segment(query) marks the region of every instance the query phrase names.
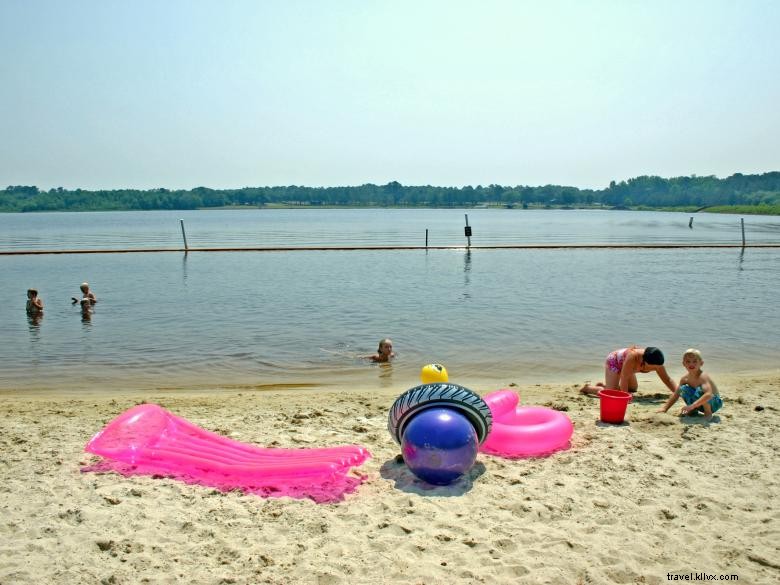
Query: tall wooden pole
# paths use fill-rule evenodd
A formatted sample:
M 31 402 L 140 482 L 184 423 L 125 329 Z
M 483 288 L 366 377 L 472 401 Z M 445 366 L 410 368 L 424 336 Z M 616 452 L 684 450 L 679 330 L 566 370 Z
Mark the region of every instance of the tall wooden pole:
M 745 235 L 744 218 L 741 218 L 741 223 L 742 243 L 742 247 L 744 248 L 746 244 Z
M 188 247 L 185 230 L 183 219 L 180 219 L 180 222 L 183 239 L 184 243 L 185 251 L 186 253 L 188 251 Z

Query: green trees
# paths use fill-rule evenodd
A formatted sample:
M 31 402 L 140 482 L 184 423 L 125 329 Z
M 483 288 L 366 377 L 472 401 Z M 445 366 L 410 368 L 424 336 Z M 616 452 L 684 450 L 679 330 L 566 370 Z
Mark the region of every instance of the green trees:
M 657 176 L 641 176 L 618 182 L 612 180 L 607 188 L 600 190 L 581 189 L 561 185 L 527 186 L 504 186 L 496 184 L 485 186 L 444 187 L 427 185 L 405 186 L 395 180 L 384 185 L 366 184 L 358 186 L 326 187 L 284 186 L 231 189 L 214 189 L 202 186 L 187 190 L 171 190 L 164 188 L 145 190 L 126 189 L 89 191 L 80 189 L 70 190 L 57 187 L 43 192 L 35 186 L 9 186 L 0 191 L 0 211 L 9 212 L 159 209 L 193 209 L 207 207 L 285 205 L 379 206 L 465 206 L 481 205 L 530 206 L 585 206 L 670 208 L 685 206 L 698 208 L 728 205 L 762 206 L 766 209 L 775 209 L 780 203 L 780 171 L 757 175 L 735 174 L 725 179 L 709 176 L 686 176 L 665 179 Z

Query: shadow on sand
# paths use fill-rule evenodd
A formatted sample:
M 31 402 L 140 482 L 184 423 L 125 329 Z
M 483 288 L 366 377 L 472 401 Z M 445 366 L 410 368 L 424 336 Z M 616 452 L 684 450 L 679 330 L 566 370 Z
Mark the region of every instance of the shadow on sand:
M 396 489 L 405 492 L 434 497 L 451 497 L 463 495 L 471 490 L 475 481 L 485 473 L 485 466 L 480 462 L 476 462 L 468 473 L 449 485 L 443 486 L 432 485 L 418 478 L 412 473 L 399 455 L 395 458 L 385 462 L 380 469 L 380 474 L 382 478 L 394 481 Z
M 597 427 L 603 428 L 624 427 L 628 427 L 631 425 L 626 419 L 619 423 L 608 423 L 601 420 L 597 419 L 595 423 Z
M 721 421 L 720 417 L 716 414 L 714 414 L 711 419 L 707 419 L 706 417 L 701 415 L 681 416 L 680 419 L 680 423 L 689 426 L 699 425 L 702 426 L 708 426 L 711 424 L 719 424 Z

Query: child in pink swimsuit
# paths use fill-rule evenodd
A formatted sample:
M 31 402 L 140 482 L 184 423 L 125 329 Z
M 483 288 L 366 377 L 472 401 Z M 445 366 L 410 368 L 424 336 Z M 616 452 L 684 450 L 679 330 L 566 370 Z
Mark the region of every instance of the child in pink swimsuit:
M 648 373 L 654 371 L 665 385 L 673 392 L 677 391 L 677 386 L 670 378 L 664 367 L 664 355 L 658 348 L 654 347 L 641 348 L 636 346 L 632 346 L 609 352 L 605 362 L 605 381 L 593 385 L 588 382 L 580 388 L 580 393 L 596 395 L 601 389 L 617 389 L 628 392 L 634 392 L 638 389 L 637 373 Z
M 623 348 L 609 353 L 606 359 L 605 366 L 611 371 L 616 373 L 620 373 L 622 367 L 625 360 L 626 354 L 629 350 L 628 348 Z

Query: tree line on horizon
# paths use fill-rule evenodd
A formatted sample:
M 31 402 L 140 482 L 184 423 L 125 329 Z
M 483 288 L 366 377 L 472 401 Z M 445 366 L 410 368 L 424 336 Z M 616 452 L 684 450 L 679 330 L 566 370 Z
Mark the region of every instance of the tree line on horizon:
M 669 178 L 642 176 L 619 182 L 612 181 L 606 189 L 597 190 L 555 185 L 535 186 L 504 186 L 495 184 L 473 187 L 405 186 L 394 180 L 384 185 L 366 184 L 359 186 L 328 187 L 286 186 L 215 189 L 200 187 L 187 190 L 171 190 L 163 188 L 145 190 L 131 189 L 93 190 L 54 188 L 42 191 L 35 186 L 9 186 L 0 192 L 0 212 L 147 210 L 174 210 L 237 206 L 297 205 L 318 206 L 435 207 L 469 207 L 479 205 L 566 207 L 604 206 L 611 208 L 662 208 L 730 206 L 780 206 L 780 170 L 761 174 L 735 174 L 723 179 L 712 176 L 689 176 Z

